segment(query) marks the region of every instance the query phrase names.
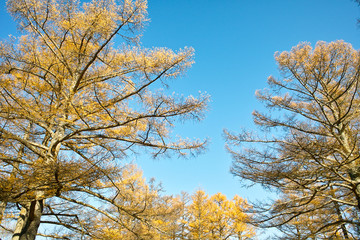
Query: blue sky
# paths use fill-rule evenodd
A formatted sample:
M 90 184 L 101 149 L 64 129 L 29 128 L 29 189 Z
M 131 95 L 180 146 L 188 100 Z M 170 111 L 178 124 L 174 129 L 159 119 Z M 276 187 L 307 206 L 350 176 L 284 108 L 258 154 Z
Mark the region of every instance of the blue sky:
M 199 91 L 211 94 L 211 104 L 204 121 L 197 123 L 192 122 L 177 126 L 175 133 L 189 138 L 210 138 L 210 143 L 206 152 L 198 157 L 189 159 L 168 158 L 156 160 L 149 159 L 146 155 L 137 155 L 136 161 L 144 171 L 146 178 L 154 177 L 163 184 L 166 194 L 176 194 L 182 191 L 193 192 L 200 187 L 210 194 L 221 192 L 231 198 L 235 193 L 252 201 L 269 195 L 260 188 L 241 188 L 239 181 L 230 174 L 231 158 L 225 150 L 222 132 L 224 128 L 236 131 L 243 127 L 253 128 L 251 113 L 254 109 L 263 109 L 254 96 L 255 90 L 265 88 L 268 75 L 279 75 L 273 56 L 276 51 L 289 50 L 300 42 L 309 42 L 314 45 L 318 40 L 333 41 L 341 39 L 352 44 L 357 50 L 360 46 L 360 28 L 356 23 L 360 15 L 360 8 L 351 0 L 188 0 L 148 0 L 150 21 L 144 32 L 142 43 L 144 47 L 166 47 L 176 50 L 189 45 L 195 49 L 195 64 L 184 77 L 173 80 L 170 84 L 171 90 L 184 95 L 197 95 Z M 2 0 L 0 15 L 0 39 L 10 34 L 16 35 L 16 27 L 5 10 L 5 4 Z
M 199 123 L 191 123 L 177 128 L 177 132 L 190 137 L 209 137 L 211 142 L 206 153 L 193 159 L 163 159 L 154 161 L 142 158 L 138 161 L 146 176 L 153 176 L 162 183 L 167 193 L 176 194 L 183 190 L 191 192 L 200 187 L 210 194 L 221 192 L 231 198 L 235 193 L 250 200 L 261 199 L 269 195 L 260 188 L 241 188 L 239 181 L 230 174 L 231 158 L 224 148 L 224 140 L 222 133 L 224 128 L 236 131 L 243 127 L 253 128 L 251 113 L 254 109 L 263 109 L 254 96 L 255 90 L 265 88 L 268 75 L 279 76 L 274 57 L 274 52 L 287 50 L 301 42 L 309 42 L 314 45 L 319 39 L 327 42 L 341 39 L 352 44 L 357 49 L 359 48 L 360 28 L 357 24 L 357 18 L 360 18 L 360 7 L 350 0 L 226 0 L 149 0 L 149 17 L 151 21 L 145 30 L 142 42 L 146 47 L 155 46 L 164 46 L 174 49 L 190 46 L 195 48 L 195 64 L 182 79 L 175 79 L 170 88 L 179 93 L 195 94 L 199 91 L 205 91 L 211 95 L 210 107 L 205 120 Z

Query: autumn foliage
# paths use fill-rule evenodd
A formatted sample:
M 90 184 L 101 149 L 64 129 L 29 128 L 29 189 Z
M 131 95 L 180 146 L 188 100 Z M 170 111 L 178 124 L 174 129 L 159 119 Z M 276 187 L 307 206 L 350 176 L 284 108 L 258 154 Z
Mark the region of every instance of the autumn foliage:
M 257 219 L 253 222 L 262 227 L 276 227 L 285 234 L 283 239 L 359 239 L 360 186 L 359 123 L 359 113 L 360 53 L 349 44 L 342 41 L 330 42 L 318 42 L 314 49 L 308 43 L 302 43 L 292 49 L 275 55 L 283 78 L 268 77 L 268 88 L 257 92 L 258 99 L 264 103 L 269 110 L 268 113 L 253 112 L 254 122 L 260 129 L 262 134 L 247 131 L 237 134 L 227 132 L 228 148 L 234 159 L 232 173 L 253 183 L 259 183 L 268 188 L 278 190 L 280 198 L 268 205 L 259 205 Z M 238 151 L 236 145 L 242 145 Z
M 156 184 L 153 180 L 146 182 L 140 169 L 132 164 L 127 164 L 121 167 L 116 167 L 110 178 L 99 179 L 94 182 L 91 189 L 85 187 L 79 187 L 56 198 L 47 199 L 41 221 L 44 231 L 40 231 L 37 235 L 61 239 L 84 239 L 101 240 L 124 239 L 146 239 L 150 240 L 163 239 L 181 240 L 196 239 L 237 239 L 242 240 L 251 239 L 255 234 L 254 228 L 247 223 L 252 216 L 246 213 L 251 209 L 246 201 L 236 195 L 231 201 L 222 194 L 218 193 L 210 197 L 200 189 L 190 196 L 186 193 L 176 196 L 163 195 L 161 186 Z M 6 229 L 10 229 L 18 214 L 16 208 L 8 206 L 2 226 Z M 5 230 L 1 234 L 6 235 Z
M 154 157 L 170 152 L 183 156 L 196 153 L 204 147 L 206 141 L 176 138 L 170 134 L 176 121 L 190 119 L 201 120 L 209 98 L 205 95 L 184 97 L 161 89 L 168 86 L 168 80 L 178 78 L 193 62 L 193 48 L 185 48 L 176 52 L 165 48 L 145 49 L 139 45 L 139 38 L 144 24 L 147 20 L 147 2 L 142 0 L 130 1 L 96 0 L 84 3 L 74 0 L 65 1 L 9 0 L 7 4 L 8 10 L 18 23 L 23 35 L 19 37 L 13 37 L 0 43 L 0 133 L 1 137 L 0 152 L 0 215 L 2 219 L 8 211 L 20 214 L 16 227 L 7 230 L 14 233 L 14 239 L 35 239 L 43 214 L 57 216 L 62 225 L 72 229 L 73 222 L 62 222 L 60 215 L 54 208 L 59 206 L 71 209 L 72 204 L 82 204 L 81 197 L 88 195 L 115 204 L 117 198 L 104 200 L 102 181 L 108 182 L 121 195 L 123 190 L 118 185 L 117 166 L 129 153 L 147 149 Z M 140 217 L 127 209 L 122 213 L 135 217 Z

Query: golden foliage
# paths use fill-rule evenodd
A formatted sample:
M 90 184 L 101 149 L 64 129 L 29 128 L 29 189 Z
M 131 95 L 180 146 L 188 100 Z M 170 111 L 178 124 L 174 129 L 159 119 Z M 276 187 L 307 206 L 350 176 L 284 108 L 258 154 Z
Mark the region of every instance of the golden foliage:
M 65 195 L 77 187 L 102 188 L 93 184 L 105 176 L 112 174 L 113 168 L 109 162 L 121 160 L 130 152 L 145 148 L 150 150 L 155 157 L 168 151 L 172 151 L 182 156 L 195 153 L 204 147 L 206 141 L 175 138 L 171 135 L 171 130 L 178 119 L 201 119 L 208 103 L 208 96 L 204 95 L 186 98 L 159 90 L 162 84 L 167 86 L 167 79 L 181 76 L 193 63 L 193 48 L 185 48 L 176 52 L 166 48 L 158 48 L 146 49 L 140 46 L 139 41 L 143 25 L 147 20 L 147 2 L 143 0 L 96 0 L 85 2 L 74 0 L 63 1 L 57 0 L 40 1 L 36 0 L 7 0 L 8 10 L 17 21 L 24 35 L 0 42 L 0 134 L 2 139 L 0 147 L 0 187 L 5 190 L 0 193 L 0 201 L 21 204 L 26 207 L 28 202 L 44 203 L 44 199 L 49 199 Z
M 340 41 L 328 43 L 319 41 L 314 48 L 307 43 L 302 43 L 287 51 L 275 54 L 283 79 L 268 78 L 269 89 L 257 91 L 256 95 L 270 110 L 267 115 L 257 111 L 253 113 L 255 124 L 259 126 L 263 136 L 245 131 L 238 135 L 227 132 L 228 148 L 234 158 L 233 173 L 254 183 L 259 183 L 266 187 L 277 189 L 281 194 L 279 199 L 268 205 L 258 206 L 259 215 L 255 222 L 264 227 L 276 227 L 285 233 L 284 239 L 306 239 L 310 237 L 325 239 L 343 237 L 347 239 L 355 239 L 358 235 L 357 227 L 359 223 L 360 196 L 359 147 L 359 106 L 360 54 L 350 44 Z M 239 145 L 243 145 L 240 151 L 236 151 L 229 145 Z

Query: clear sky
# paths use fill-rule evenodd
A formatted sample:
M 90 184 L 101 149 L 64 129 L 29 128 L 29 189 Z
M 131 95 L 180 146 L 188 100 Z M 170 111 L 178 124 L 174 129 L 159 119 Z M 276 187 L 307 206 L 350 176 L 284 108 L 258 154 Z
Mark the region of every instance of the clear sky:
M 148 0 L 150 21 L 144 32 L 142 42 L 145 47 L 166 47 L 176 50 L 189 45 L 195 49 L 195 64 L 184 77 L 172 81 L 169 88 L 178 93 L 186 95 L 206 92 L 212 96 L 209 110 L 203 122 L 180 125 L 176 128 L 176 134 L 192 138 L 210 138 L 210 143 L 206 152 L 198 157 L 184 160 L 176 158 L 153 160 L 139 154 L 136 160 L 147 178 L 154 177 L 163 184 L 166 194 L 176 194 L 182 191 L 192 192 L 200 187 L 210 194 L 221 192 L 231 198 L 235 193 L 252 201 L 267 196 L 260 188 L 241 188 L 238 180 L 229 173 L 231 158 L 224 148 L 225 143 L 222 134 L 224 128 L 236 131 L 243 127 L 253 128 L 251 111 L 262 108 L 254 96 L 255 90 L 265 88 L 268 75 L 279 75 L 273 56 L 276 51 L 289 50 L 300 42 L 309 42 L 314 45 L 318 40 L 333 41 L 341 39 L 352 44 L 356 49 L 360 48 L 360 28 L 357 24 L 357 18 L 360 18 L 360 7 L 351 0 L 207 0 Z M 0 39 L 10 34 L 16 35 L 16 27 L 5 10 L 5 3 L 1 0 L 0 23 Z
M 360 9 L 355 2 L 348 0 L 203 0 L 149 0 L 149 16 L 151 20 L 145 31 L 142 41 L 145 46 L 164 46 L 174 49 L 191 46 L 195 49 L 195 64 L 185 77 L 174 81 L 170 88 L 179 93 L 195 94 L 199 91 L 206 91 L 212 98 L 206 119 L 199 123 L 192 123 L 178 128 L 178 132 L 184 136 L 195 137 L 210 137 L 210 142 L 207 152 L 193 159 L 186 160 L 174 158 L 157 160 L 141 159 L 139 163 L 148 177 L 153 176 L 162 183 L 167 192 L 176 194 L 183 190 L 191 192 L 200 187 L 210 194 L 221 192 L 230 198 L 236 194 L 254 201 L 268 195 L 259 188 L 241 188 L 239 181 L 230 174 L 231 158 L 224 148 L 224 140 L 222 133 L 224 128 L 236 131 L 243 127 L 253 128 L 251 114 L 254 109 L 262 109 L 261 105 L 254 96 L 255 90 L 265 88 L 268 75 L 279 76 L 274 57 L 274 52 L 289 50 L 300 42 L 309 42 L 314 45 L 319 40 L 330 42 L 341 39 L 352 44 L 357 50 L 360 46 L 360 28 L 357 24 L 357 20 L 360 16 Z

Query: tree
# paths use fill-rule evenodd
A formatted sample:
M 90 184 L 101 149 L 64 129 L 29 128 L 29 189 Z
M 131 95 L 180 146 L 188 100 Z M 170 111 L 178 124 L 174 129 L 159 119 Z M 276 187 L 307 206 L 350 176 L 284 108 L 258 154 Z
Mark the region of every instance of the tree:
M 338 204 L 334 203 L 334 205 L 328 205 L 328 207 L 323 206 L 323 199 L 316 199 L 311 202 L 307 208 L 308 209 L 312 209 L 312 211 L 306 212 L 294 217 L 291 222 L 291 224 L 283 224 L 277 227 L 284 235 L 278 238 L 283 239 L 351 239 L 351 234 L 348 230 L 345 224 L 341 224 L 341 223 L 337 221 L 343 221 L 343 214 Z M 287 201 L 291 201 L 299 197 L 290 195 L 284 195 L 281 197 Z M 319 226 L 323 226 L 327 227 L 325 231 L 319 231 Z M 334 222 L 338 224 L 331 225 L 331 222 Z M 279 213 L 280 211 L 275 210 L 274 213 L 276 212 Z M 286 219 L 283 219 L 277 222 L 280 222 Z
M 360 183 L 359 126 L 359 102 L 360 58 L 359 51 L 354 50 L 351 45 L 340 41 L 330 43 L 318 42 L 314 49 L 307 43 L 301 43 L 288 52 L 277 53 L 275 57 L 283 78 L 279 81 L 273 77 L 268 78 L 269 89 L 256 92 L 258 99 L 263 102 L 269 110 L 268 114 L 253 111 L 254 122 L 264 134 L 260 135 L 246 130 L 239 134 L 227 132 L 228 148 L 234 158 L 232 173 L 251 183 L 258 183 L 267 188 L 277 190 L 280 198 L 267 206 L 259 206 L 256 224 L 263 227 L 294 228 L 299 225 L 298 221 L 306 220 L 306 224 L 312 224 L 311 232 L 307 230 L 299 233 L 295 239 L 305 239 L 312 237 L 328 239 L 339 234 L 346 239 L 355 239 L 359 237 Z M 236 146 L 242 144 L 241 150 L 236 150 Z
M 186 225 L 189 233 L 189 238 L 184 239 L 236 239 L 243 240 L 250 239 L 255 236 L 254 228 L 246 223 L 249 221 L 249 215 L 245 213 L 250 207 L 243 199 L 236 195 L 232 200 L 228 200 L 225 195 L 218 193 L 210 197 L 201 190 L 197 190 L 191 197 L 192 201 L 187 206 L 186 211 L 188 218 Z
M 241 198 L 237 196 L 234 197 L 233 200 L 228 200 L 225 195 L 218 193 L 210 197 L 209 202 L 210 202 L 209 227 L 210 236 L 209 239 L 237 239 L 241 240 L 250 239 L 254 236 L 254 232 L 252 227 L 245 222 L 249 221 L 249 216 L 245 212 L 249 210 L 249 205 Z
M 146 182 L 140 170 L 134 164 L 127 164 L 120 167 L 114 167 L 112 173 L 106 177 L 97 180 L 91 187 L 87 186 L 75 187 L 65 193 L 59 197 L 47 199 L 43 212 L 41 223 L 44 227 L 38 232 L 38 236 L 47 237 L 53 239 L 88 239 L 95 240 L 118 239 L 186 239 L 188 238 L 180 238 L 179 233 L 173 230 L 181 227 L 181 223 L 176 221 L 184 213 L 178 209 L 182 209 L 183 204 L 178 197 L 168 196 L 162 194 L 163 191 L 160 185 L 156 185 L 153 180 Z M 9 216 L 3 226 L 11 225 L 11 217 Z M 7 215 L 18 212 L 7 208 Z
M 76 224 L 71 223 L 72 240 L 77 238 L 84 239 L 83 235 L 87 235 L 91 239 L 97 239 L 102 240 L 109 239 L 160 239 L 165 236 L 167 240 L 170 232 L 160 223 L 165 219 L 171 218 L 175 213 L 177 206 L 172 196 L 161 196 L 161 188 L 151 182 L 148 185 L 142 175 L 142 172 L 132 165 L 128 165 L 119 170 L 118 177 L 111 179 L 116 179 L 116 181 L 99 181 L 100 188 L 96 192 L 83 189 L 78 189 L 86 195 L 86 201 L 78 200 L 72 195 L 61 198 L 69 203 L 70 201 L 73 206 L 80 206 L 85 209 L 77 213 L 73 211 L 73 215 L 77 215 Z M 62 222 L 61 226 L 66 227 L 61 230 L 56 231 L 66 233 L 68 219 L 66 222 Z M 59 224 L 53 216 L 51 218 L 56 221 L 50 224 Z M 88 204 L 93 201 L 100 204 Z M 97 205 L 101 207 L 93 207 Z
M 82 4 L 76 0 L 61 1 L 55 0 L 40 1 L 34 0 L 8 0 L 7 5 L 9 11 L 18 22 L 24 36 L 0 43 L 0 103 L 1 107 L 0 118 L 1 151 L 0 156 L 0 185 L 1 217 L 4 213 L 8 202 L 22 207 L 18 223 L 15 230 L 13 239 L 35 239 L 44 207 L 55 198 L 63 198 L 69 192 L 77 188 L 88 189 L 96 186 L 97 180 L 106 178 L 111 182 L 112 170 L 111 163 L 123 159 L 129 151 L 136 151 L 143 147 L 152 151 L 154 157 L 171 151 L 177 153 L 181 156 L 201 150 L 204 146 L 204 141 L 171 138 L 170 131 L 176 121 L 180 119 L 201 119 L 208 100 L 208 96 L 191 97 L 186 98 L 160 90 L 161 84 L 167 86 L 167 79 L 177 78 L 192 64 L 193 49 L 189 48 L 175 52 L 165 48 L 143 49 L 138 43 L 140 31 L 146 21 L 146 0 L 126 0 L 119 2 L 112 0 L 95 0 Z M 115 42 L 116 37 L 122 41 Z
M 187 210 L 189 213 L 189 221 L 187 224 L 189 233 L 191 239 L 208 239 L 210 234 L 209 221 L 210 215 L 211 213 L 210 208 L 210 204 L 208 195 L 202 190 L 197 190 L 191 198 L 192 200 L 191 204 L 188 206 Z
M 181 195 L 175 196 L 166 196 L 167 204 L 162 206 L 167 206 L 168 212 L 171 212 L 171 214 L 164 215 L 160 218 L 156 219 L 155 223 L 158 229 L 161 229 L 160 239 L 177 240 L 182 240 L 189 239 L 188 224 L 189 218 L 188 205 L 189 201 L 189 196 L 187 192 L 182 192 Z

